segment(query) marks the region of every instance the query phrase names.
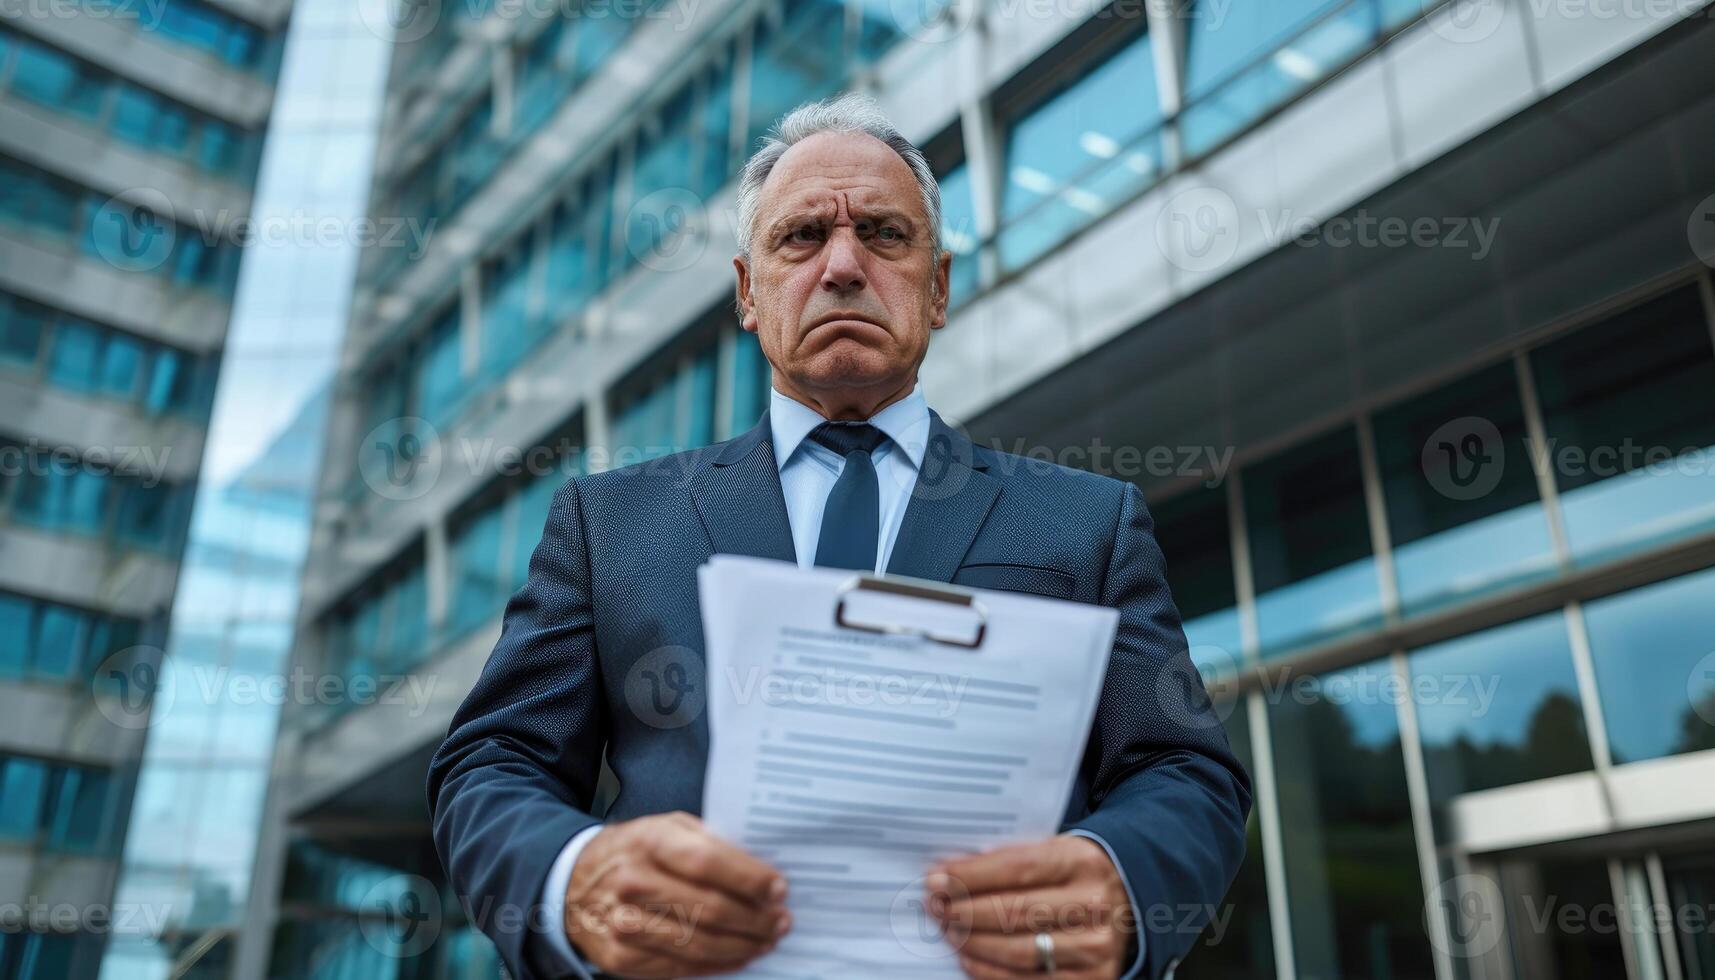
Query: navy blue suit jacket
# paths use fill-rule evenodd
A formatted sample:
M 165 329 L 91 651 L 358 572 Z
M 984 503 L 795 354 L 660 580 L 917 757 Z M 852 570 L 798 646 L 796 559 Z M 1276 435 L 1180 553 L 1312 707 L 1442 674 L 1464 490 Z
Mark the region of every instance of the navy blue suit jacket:
M 552 976 L 543 938 L 528 926 L 553 860 L 572 835 L 595 823 L 678 810 L 700 813 L 709 736 L 704 716 L 669 724 L 638 709 L 638 660 L 669 648 L 699 668 L 703 642 L 695 572 L 714 552 L 794 560 L 794 549 L 766 415 L 756 427 L 729 442 L 568 481 L 556 494 L 526 582 L 506 607 L 502 636 L 430 765 L 428 788 L 435 843 L 455 891 L 520 980 Z M 1192 664 L 1141 492 L 1129 483 L 981 447 L 932 413 L 929 446 L 886 572 L 977 587 L 1009 589 L 1115 607 L 1120 611 L 1117 639 L 1063 829 L 1085 828 L 1108 842 L 1131 887 L 1145 944 L 1144 976 L 1160 976 L 1185 953 L 1230 883 L 1243 855 L 1250 790 Z M 603 751 L 621 786 L 606 814 L 591 813 Z

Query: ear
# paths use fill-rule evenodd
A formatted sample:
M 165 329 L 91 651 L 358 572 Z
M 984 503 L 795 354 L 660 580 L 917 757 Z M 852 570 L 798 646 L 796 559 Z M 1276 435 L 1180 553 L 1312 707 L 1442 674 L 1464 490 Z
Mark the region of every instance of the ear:
M 933 300 L 931 314 L 931 329 L 939 329 L 946 324 L 947 310 L 950 300 L 950 271 L 953 253 L 949 250 L 942 252 L 938 258 L 932 273 L 934 287 L 932 296 Z
M 733 258 L 736 276 L 736 298 L 742 329 L 754 334 L 758 331 L 759 323 L 751 287 L 751 279 L 747 261 L 741 253 Z

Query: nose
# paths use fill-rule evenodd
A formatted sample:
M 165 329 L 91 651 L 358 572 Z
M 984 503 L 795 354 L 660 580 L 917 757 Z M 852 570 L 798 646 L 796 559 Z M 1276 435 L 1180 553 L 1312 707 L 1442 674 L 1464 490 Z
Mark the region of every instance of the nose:
M 854 231 L 848 227 L 837 227 L 831 232 L 826 245 L 826 261 L 821 278 L 821 285 L 824 290 L 844 296 L 859 291 L 868 283 L 863 268 L 863 249 Z

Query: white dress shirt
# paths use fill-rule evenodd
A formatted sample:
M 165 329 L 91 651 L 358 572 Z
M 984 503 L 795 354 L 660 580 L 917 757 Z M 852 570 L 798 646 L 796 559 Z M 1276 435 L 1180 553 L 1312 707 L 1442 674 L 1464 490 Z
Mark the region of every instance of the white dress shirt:
M 799 567 L 812 567 L 815 558 L 826 500 L 844 467 L 844 457 L 806 437 L 827 418 L 808 406 L 771 388 L 769 415 L 773 448 Z M 920 381 L 908 395 L 886 407 L 867 420 L 889 437 L 871 453 L 880 492 L 881 510 L 876 569 L 885 571 L 926 452 L 931 419 Z M 575 860 L 603 825 L 597 823 L 574 836 L 560 852 L 547 875 L 542 900 L 545 908 L 562 909 Z M 585 980 L 591 980 L 591 971 L 574 950 L 563 928 L 550 928 L 546 939 L 561 961 Z M 1076 830 L 1068 833 L 1093 839 L 1113 858 L 1113 851 L 1095 834 Z M 1141 950 L 1127 976 L 1134 975 L 1142 961 Z M 550 922 L 563 922 L 563 915 L 544 918 Z M 1130 881 L 1124 883 L 1130 898 Z

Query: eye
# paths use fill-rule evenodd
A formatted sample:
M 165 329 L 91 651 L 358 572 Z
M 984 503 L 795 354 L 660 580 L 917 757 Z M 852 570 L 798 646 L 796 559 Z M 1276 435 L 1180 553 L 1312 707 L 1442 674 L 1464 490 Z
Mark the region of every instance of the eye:
M 876 234 L 880 238 L 885 241 L 890 241 L 894 242 L 905 241 L 907 237 L 904 231 L 896 226 L 892 225 L 885 225 L 878 230 Z
M 819 226 L 807 224 L 798 226 L 787 232 L 786 241 L 791 244 L 811 244 L 821 240 L 821 231 Z

